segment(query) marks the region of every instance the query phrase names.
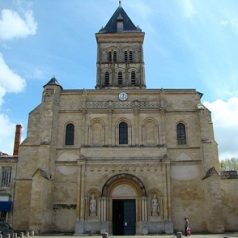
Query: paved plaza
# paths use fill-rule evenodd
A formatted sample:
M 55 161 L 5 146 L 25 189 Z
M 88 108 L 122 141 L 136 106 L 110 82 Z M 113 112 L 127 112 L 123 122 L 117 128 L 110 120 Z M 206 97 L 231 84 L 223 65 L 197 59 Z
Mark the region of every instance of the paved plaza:
M 192 238 L 231 238 L 236 237 L 238 238 L 238 231 L 237 233 L 213 234 L 195 234 L 188 237 Z M 175 238 L 178 236 L 174 235 L 156 235 L 146 236 L 139 235 L 135 236 L 108 236 L 108 238 Z M 64 235 L 60 234 L 56 234 L 52 235 L 36 236 L 34 237 L 36 238 L 43 238 L 41 237 L 48 238 L 57 238 L 55 237 L 62 238 L 68 238 L 77 237 L 77 236 Z M 81 236 L 82 235 L 78 236 L 78 237 L 83 238 L 100 238 L 103 236 L 93 236 L 89 235 Z M 187 236 L 181 236 L 184 238 Z

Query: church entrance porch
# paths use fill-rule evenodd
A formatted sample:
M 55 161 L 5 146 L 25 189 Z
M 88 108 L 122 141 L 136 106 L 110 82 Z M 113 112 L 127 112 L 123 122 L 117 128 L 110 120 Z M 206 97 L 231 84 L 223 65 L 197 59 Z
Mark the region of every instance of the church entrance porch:
M 113 206 L 112 209 L 113 216 L 112 221 L 112 229 L 113 235 L 135 235 L 136 231 L 136 216 L 135 203 L 135 199 L 125 199 L 127 200 L 119 199 L 114 199 L 112 203 Z
M 99 189 L 89 188 L 81 200 L 85 206 L 82 206 L 81 214 L 82 214 L 81 218 L 76 223 L 75 234 L 93 234 L 106 232 L 113 235 L 133 235 L 140 234 L 147 235 L 145 234 L 172 233 L 173 229 L 172 223 L 168 216 L 167 207 L 167 197 L 162 194 L 163 187 L 160 189 L 155 187 L 147 191 L 141 179 L 131 174 L 122 173 L 124 174 L 118 174 L 111 177 L 106 181 L 105 181 L 101 191 Z

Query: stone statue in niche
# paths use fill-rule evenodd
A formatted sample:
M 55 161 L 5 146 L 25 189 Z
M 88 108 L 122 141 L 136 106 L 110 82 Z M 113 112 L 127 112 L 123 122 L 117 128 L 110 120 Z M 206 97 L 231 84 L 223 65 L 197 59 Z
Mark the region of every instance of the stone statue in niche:
M 93 193 L 91 196 L 89 209 L 90 211 L 90 216 L 96 216 L 96 201 L 95 196 Z
M 154 194 L 152 199 L 151 202 L 151 212 L 152 216 L 158 216 L 159 214 L 159 203 L 157 197 L 157 196 L 158 195 Z

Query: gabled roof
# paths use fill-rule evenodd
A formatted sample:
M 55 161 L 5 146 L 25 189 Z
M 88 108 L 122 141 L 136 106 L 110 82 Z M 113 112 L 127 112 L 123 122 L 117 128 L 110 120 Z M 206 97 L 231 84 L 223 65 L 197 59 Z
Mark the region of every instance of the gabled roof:
M 206 175 L 201 179 L 203 180 L 210 177 L 215 176 L 219 176 L 219 174 L 215 168 L 216 167 L 211 167 L 206 173 Z
M 39 175 L 44 178 L 48 180 L 49 180 L 53 177 L 51 175 L 42 169 L 41 168 L 37 168 L 37 170 L 33 173 L 32 177 L 36 177 L 34 176 Z
M 141 29 L 138 27 L 136 27 L 127 14 L 121 6 L 120 4 L 119 6 L 112 16 L 108 22 L 105 27 L 104 27 L 98 32 L 101 33 L 116 33 L 117 31 L 117 21 L 123 21 L 123 32 L 141 32 Z
M 58 86 L 62 89 L 63 89 L 61 85 L 59 83 L 55 77 L 52 77 L 49 82 L 45 85 L 42 87 L 46 87 L 48 85 L 54 85 Z

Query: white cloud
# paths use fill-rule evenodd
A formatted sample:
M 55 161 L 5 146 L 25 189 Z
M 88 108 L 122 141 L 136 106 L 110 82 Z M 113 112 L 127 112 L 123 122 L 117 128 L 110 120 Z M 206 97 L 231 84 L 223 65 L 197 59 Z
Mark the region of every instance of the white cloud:
M 0 106 L 3 99 L 3 97 L 6 93 L 11 92 L 15 93 L 20 92 L 24 89 L 25 85 L 25 81 L 22 77 L 17 74 L 12 70 L 9 67 L 6 63 L 1 53 L 0 54 Z
M 210 102 L 205 102 L 204 105 L 210 109 L 212 111 L 213 115 L 213 120 L 216 125 L 223 128 L 232 128 L 237 127 L 238 129 L 238 97 L 232 97 L 226 101 L 219 99 L 213 102 L 209 103 Z
M 25 86 L 25 80 L 18 75 L 10 69 L 4 60 L 4 59 L 0 52 L 0 107 L 3 103 L 3 100 L 6 93 L 14 92 L 13 93 L 19 92 L 23 90 Z M 3 114 L 0 110 L 0 151 L 4 152 L 5 153 L 12 154 L 13 146 L 13 141 L 15 129 L 15 123 L 12 123 L 6 114 Z
M 36 32 L 37 28 L 37 24 L 34 19 L 32 12 L 32 11 L 29 10 L 24 12 L 24 16 L 22 17 L 16 12 L 12 10 L 7 9 L 3 9 L 1 12 L 0 25 L 0 41 L 9 40 L 16 38 L 23 38 L 28 36 L 29 35 L 34 35 Z
M 233 27 L 238 28 L 238 18 L 236 17 L 226 17 L 225 19 L 221 20 L 221 25 L 225 26 L 229 26 Z
M 1 151 L 8 154 L 12 154 L 14 141 L 13 141 L 15 130 L 15 124 L 11 122 L 10 122 L 9 118 L 5 115 L 4 114 L 0 114 L 0 151 Z
M 192 17 L 197 14 L 197 12 L 195 8 L 193 2 L 195 1 L 191 0 L 179 0 L 180 3 L 182 3 L 182 5 L 184 12 L 185 16 L 189 18 Z
M 22 10 L 21 16 L 16 12 L 12 10 L 7 9 L 3 9 L 0 13 L 0 42 L 3 43 L 4 41 L 11 40 L 17 38 L 24 38 L 30 35 L 35 35 L 37 28 L 37 24 L 34 19 L 32 11 L 28 10 L 26 11 Z M 0 108 L 3 103 L 4 96 L 8 93 L 17 93 L 22 91 L 26 85 L 26 81 L 19 75 L 11 69 L 5 61 L 3 56 L 0 52 Z M 1 112 L 1 107 L 0 110 L 0 151 L 5 153 L 12 154 L 14 141 L 13 140 L 15 132 L 15 125 L 5 113 Z
M 212 113 L 213 122 L 215 130 L 216 139 L 218 143 L 219 149 L 220 159 L 222 159 L 234 157 L 238 157 L 238 101 L 238 97 L 232 97 L 226 101 L 219 99 L 213 102 L 204 102 L 204 104 Z

